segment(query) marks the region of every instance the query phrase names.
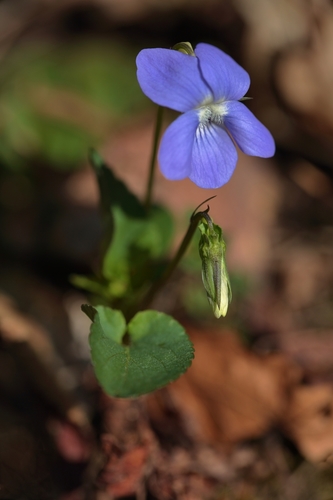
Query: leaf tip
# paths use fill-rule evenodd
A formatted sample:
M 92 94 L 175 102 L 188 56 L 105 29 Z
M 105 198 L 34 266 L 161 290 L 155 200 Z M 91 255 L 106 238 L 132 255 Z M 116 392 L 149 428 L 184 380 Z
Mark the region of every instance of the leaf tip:
M 81 306 L 81 310 L 86 314 L 91 321 L 94 321 L 95 316 L 97 312 L 95 308 L 92 306 L 88 304 L 82 304 Z
M 88 159 L 91 165 L 94 169 L 98 171 L 99 170 L 103 167 L 104 163 L 103 159 L 102 158 L 96 150 L 92 147 L 90 147 L 88 151 Z

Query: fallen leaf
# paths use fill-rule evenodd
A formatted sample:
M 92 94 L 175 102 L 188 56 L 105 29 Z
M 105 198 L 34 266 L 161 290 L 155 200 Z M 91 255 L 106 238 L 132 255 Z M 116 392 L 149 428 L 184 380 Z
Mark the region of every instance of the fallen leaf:
M 313 462 L 318 462 L 326 459 L 333 454 L 333 387 L 328 384 L 322 384 L 314 386 L 300 386 L 294 389 L 290 402 L 283 419 L 283 428 L 290 438 L 297 446 L 306 459 Z
M 111 437 L 105 435 L 102 439 L 103 450 L 106 456 L 106 463 L 98 479 L 98 487 L 104 490 L 114 498 L 132 495 L 136 494 L 145 475 L 147 459 L 149 455 L 149 449 L 146 445 L 136 446 L 128 450 L 123 450 L 116 445 Z
M 175 404 L 182 415 L 188 431 L 198 440 L 217 445 L 231 445 L 240 441 L 261 436 L 278 423 L 288 408 L 289 395 L 295 385 L 301 378 L 301 369 L 282 354 L 258 355 L 244 348 L 235 333 L 222 331 L 210 333 L 190 330 L 190 335 L 195 347 L 196 356 L 192 366 L 185 375 L 169 387 L 169 392 Z

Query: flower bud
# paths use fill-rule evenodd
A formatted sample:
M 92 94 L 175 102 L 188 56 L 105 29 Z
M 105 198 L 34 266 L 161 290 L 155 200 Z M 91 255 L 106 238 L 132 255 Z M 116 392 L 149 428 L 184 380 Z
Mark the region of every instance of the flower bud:
M 219 318 L 226 315 L 228 307 L 232 297 L 231 289 L 225 261 L 225 255 L 226 245 L 222 234 L 222 230 L 218 225 L 214 224 L 208 214 L 203 212 L 203 218 L 198 227 L 201 232 L 201 237 L 199 243 L 199 252 L 202 262 L 202 278 L 209 302 L 212 306 L 215 317 Z
M 179 42 L 172 47 L 173 50 L 176 50 L 183 53 L 187 55 L 195 56 L 194 50 L 190 42 Z

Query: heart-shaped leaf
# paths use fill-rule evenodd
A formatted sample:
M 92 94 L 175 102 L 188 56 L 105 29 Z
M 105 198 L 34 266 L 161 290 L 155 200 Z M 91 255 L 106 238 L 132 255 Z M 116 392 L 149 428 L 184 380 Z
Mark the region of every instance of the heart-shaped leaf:
M 155 390 L 174 380 L 187 370 L 192 361 L 194 353 L 192 344 L 182 326 L 171 317 L 163 313 L 149 310 L 137 313 L 127 326 L 123 314 L 119 311 L 102 306 L 93 307 L 84 305 L 82 309 L 93 321 L 89 337 L 92 359 L 97 379 L 105 391 L 110 395 L 117 397 L 135 397 Z

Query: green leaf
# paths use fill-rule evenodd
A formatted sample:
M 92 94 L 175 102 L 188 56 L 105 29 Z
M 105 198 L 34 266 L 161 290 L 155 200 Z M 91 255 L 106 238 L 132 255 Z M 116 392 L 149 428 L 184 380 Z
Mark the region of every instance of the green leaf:
M 112 240 L 105 254 L 102 269 L 103 276 L 110 282 L 110 292 L 116 297 L 122 297 L 135 291 L 148 281 L 153 281 L 156 273 L 156 260 L 165 254 L 169 246 L 173 232 L 173 222 L 169 213 L 160 207 L 153 207 L 145 218 L 139 219 L 128 217 L 120 208 L 116 207 L 113 209 L 114 223 L 114 231 Z
M 88 304 L 84 304 L 81 306 L 81 310 L 88 316 L 91 321 L 95 321 L 94 320 L 96 313 L 96 309 L 92 306 Z
M 144 231 L 142 231 L 136 244 L 137 248 L 145 248 L 150 250 L 150 257 L 157 258 L 165 254 L 168 250 L 171 243 L 174 232 L 173 218 L 168 210 L 160 206 L 153 206 L 146 218 Z
M 159 273 L 161 268 L 159 260 L 167 251 L 173 235 L 173 220 L 169 212 L 159 207 L 154 207 L 147 213 L 144 207 L 135 195 L 129 191 L 125 184 L 115 176 L 99 154 L 92 148 L 89 153 L 89 159 L 97 178 L 100 194 L 101 206 L 104 217 L 104 232 L 102 248 L 101 280 L 108 283 L 106 291 L 105 286 L 99 279 L 102 288 L 98 284 L 100 295 L 113 299 L 134 298 L 133 292 L 139 291 L 145 285 L 152 282 Z M 84 283 L 75 279 L 82 288 L 96 289 L 96 285 L 91 283 Z
M 171 317 L 163 313 L 154 311 L 146 311 L 140 312 L 126 325 L 123 314 L 119 311 L 102 306 L 90 307 L 84 311 L 93 321 L 89 337 L 92 359 L 97 379 L 107 394 L 117 397 L 135 397 L 155 390 L 178 378 L 191 364 L 194 354 L 193 346 L 181 325 Z M 92 308 L 96 311 L 95 316 L 92 315 Z
M 73 274 L 69 276 L 70 282 L 76 287 L 84 290 L 93 294 L 101 299 L 102 298 L 106 300 L 112 300 L 112 294 L 109 290 L 109 283 L 101 278 L 94 276 L 77 275 Z
M 106 164 L 100 155 L 93 148 L 89 152 L 89 159 L 96 175 L 99 187 L 101 208 L 104 214 L 110 214 L 111 208 L 117 206 L 121 207 L 124 213 L 135 218 L 143 218 L 145 215 L 145 211 L 143 206 L 135 195 L 129 191 L 126 185 L 114 175 L 111 169 Z

